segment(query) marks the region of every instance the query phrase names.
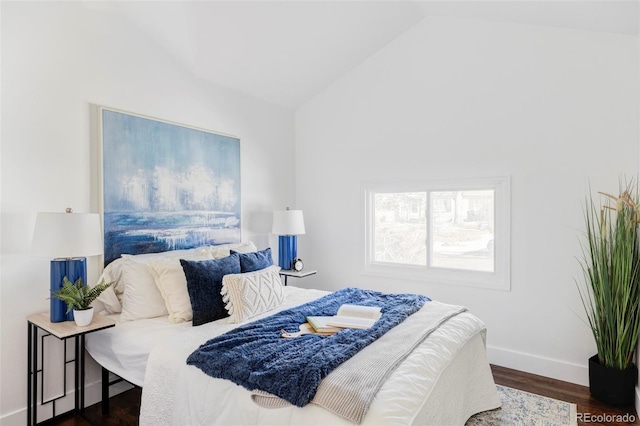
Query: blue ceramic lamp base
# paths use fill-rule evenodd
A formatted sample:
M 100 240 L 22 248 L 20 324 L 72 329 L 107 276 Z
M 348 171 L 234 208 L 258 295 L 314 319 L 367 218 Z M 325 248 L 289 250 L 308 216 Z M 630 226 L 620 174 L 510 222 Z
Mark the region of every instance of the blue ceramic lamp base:
M 293 262 L 297 255 L 297 235 L 286 235 L 284 236 L 279 236 L 279 261 L 278 263 L 281 268 L 285 270 L 291 270 Z
M 50 291 L 59 290 L 62 286 L 65 275 L 71 282 L 75 282 L 78 278 L 82 278 L 83 285 L 86 285 L 87 268 L 86 267 L 86 258 L 61 259 L 54 259 L 51 261 L 50 276 Z M 50 302 L 50 322 L 61 322 L 73 320 L 73 311 L 66 314 L 67 307 L 66 303 L 56 298 L 51 297 Z

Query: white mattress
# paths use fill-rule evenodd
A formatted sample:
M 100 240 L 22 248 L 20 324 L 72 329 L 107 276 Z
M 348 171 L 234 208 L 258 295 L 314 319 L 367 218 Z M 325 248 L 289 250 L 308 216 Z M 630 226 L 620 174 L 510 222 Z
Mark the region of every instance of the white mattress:
M 133 384 L 142 387 L 144 383 L 144 378 L 148 357 L 153 348 L 165 341 L 169 340 L 191 328 L 191 323 L 172 324 L 168 320 L 168 316 L 141 320 L 121 322 L 118 315 L 109 315 L 117 321 L 116 327 L 113 327 L 86 335 L 86 348 L 90 355 L 102 366 Z
M 88 335 L 86 345 L 91 356 L 104 367 L 130 382 L 143 387 L 140 425 L 215 425 L 247 424 L 282 425 L 325 424 L 338 425 L 350 423 L 330 412 L 312 404 L 300 408 L 292 406 L 278 409 L 263 408 L 252 402 L 249 391 L 226 380 L 210 378 L 195 367 L 185 365 L 186 357 L 202 343 L 237 326 L 224 319 L 193 328 L 190 323 L 172 324 L 165 318 L 120 323 L 115 327 Z M 362 424 L 463 424 L 475 412 L 497 408 L 500 404 L 485 352 L 485 325 L 471 313 L 463 313 L 448 321 L 425 340 L 396 370 L 379 391 Z M 279 310 L 289 308 L 326 294 L 322 291 L 300 289 L 290 286 L 285 288 L 286 302 Z

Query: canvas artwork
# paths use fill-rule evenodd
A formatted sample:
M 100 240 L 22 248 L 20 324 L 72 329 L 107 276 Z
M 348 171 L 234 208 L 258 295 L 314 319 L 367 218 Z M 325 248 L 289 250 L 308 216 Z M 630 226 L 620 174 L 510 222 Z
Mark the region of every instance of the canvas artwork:
M 137 254 L 189 248 L 211 244 L 236 243 L 241 241 L 240 142 L 238 138 L 112 110 L 101 108 L 102 174 L 104 229 L 104 257 L 106 265 L 124 253 Z

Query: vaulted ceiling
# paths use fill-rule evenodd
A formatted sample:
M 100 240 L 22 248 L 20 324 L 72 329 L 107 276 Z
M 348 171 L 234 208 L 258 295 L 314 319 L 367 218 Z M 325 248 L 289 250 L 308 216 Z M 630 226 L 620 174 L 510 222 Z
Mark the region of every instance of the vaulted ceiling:
M 196 76 L 280 106 L 296 108 L 424 18 L 431 16 L 450 16 L 634 35 L 638 34 L 639 9 L 637 0 L 568 1 L 550 0 L 528 1 L 401 1 L 299 1 L 110 1 L 107 6 L 116 13 L 120 13 L 156 41 Z

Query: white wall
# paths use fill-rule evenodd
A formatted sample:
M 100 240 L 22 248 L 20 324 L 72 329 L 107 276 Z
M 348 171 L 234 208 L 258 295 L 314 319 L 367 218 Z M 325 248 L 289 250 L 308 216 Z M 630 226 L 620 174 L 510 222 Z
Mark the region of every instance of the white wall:
M 583 229 L 582 204 L 589 179 L 594 190 L 617 192 L 619 175 L 636 176 L 639 154 L 639 83 L 637 37 L 460 19 L 429 18 L 416 25 L 298 110 L 296 114 L 296 206 L 304 210 L 307 234 L 300 238 L 299 255 L 320 273 L 299 282 L 302 286 L 335 289 L 350 285 L 397 292 L 419 292 L 445 302 L 465 305 L 487 323 L 489 354 L 492 363 L 587 385 L 587 360 L 596 351 L 573 280 L 579 276 L 579 231 Z M 363 182 L 372 180 L 407 181 L 444 177 L 512 176 L 511 291 L 507 292 L 414 281 L 363 276 Z
M 269 244 L 272 211 L 285 205 L 293 205 L 294 187 L 293 171 L 294 113 L 195 79 L 159 47 L 129 24 L 94 2 L 2 2 L 2 161 L 1 165 L 2 199 L 2 235 L 0 289 L 1 311 L 0 424 L 24 424 L 27 388 L 26 365 L 27 340 L 25 316 L 48 310 L 49 260 L 30 257 L 29 250 L 37 211 L 62 211 L 70 205 L 78 212 L 90 212 L 95 191 L 91 184 L 89 104 L 94 103 L 234 135 L 241 139 L 243 236 L 264 247 Z M 89 382 L 100 379 L 96 366 L 92 365 L 88 375 Z M 98 266 L 94 261 L 88 275 L 96 279 Z M 89 394 L 87 404 L 95 402 L 96 392 Z

